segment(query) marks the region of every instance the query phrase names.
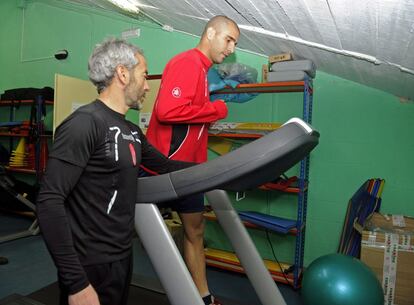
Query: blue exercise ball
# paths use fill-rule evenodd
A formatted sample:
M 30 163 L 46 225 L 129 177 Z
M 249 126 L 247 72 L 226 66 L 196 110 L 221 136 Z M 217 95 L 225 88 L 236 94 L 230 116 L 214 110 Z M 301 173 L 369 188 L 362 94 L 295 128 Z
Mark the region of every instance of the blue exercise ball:
M 356 258 L 340 254 L 331 254 L 320 257 L 311 263 L 304 273 L 301 292 L 303 301 L 305 305 L 384 305 L 384 296 L 382 287 L 376 276 L 369 267 Z

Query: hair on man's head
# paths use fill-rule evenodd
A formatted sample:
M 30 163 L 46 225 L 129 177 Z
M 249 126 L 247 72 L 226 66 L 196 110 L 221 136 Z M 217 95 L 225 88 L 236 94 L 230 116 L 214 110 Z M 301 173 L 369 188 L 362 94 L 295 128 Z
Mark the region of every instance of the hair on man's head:
M 136 46 L 121 39 L 110 38 L 96 45 L 88 62 L 88 70 L 89 78 L 91 81 L 97 88 L 98 93 L 102 92 L 106 87 L 108 87 L 114 77 L 117 66 L 122 65 L 126 67 L 129 70 L 139 63 L 135 56 L 138 53 L 143 55 L 143 51 Z

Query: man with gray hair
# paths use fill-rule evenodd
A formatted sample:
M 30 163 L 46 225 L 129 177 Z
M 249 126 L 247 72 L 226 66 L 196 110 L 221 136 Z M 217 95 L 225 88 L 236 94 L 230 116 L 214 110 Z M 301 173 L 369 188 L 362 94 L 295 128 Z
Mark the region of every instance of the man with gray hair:
M 126 112 L 131 108 L 140 108 L 141 100 L 149 89 L 147 78 L 147 64 L 142 52 L 139 48 L 122 40 L 110 39 L 96 46 L 89 60 L 88 68 L 90 80 L 97 88 L 99 95 L 98 99 L 89 104 L 79 108 L 60 124 L 56 130 L 54 141 L 37 200 L 37 215 L 45 242 L 57 268 L 60 291 L 60 304 L 79 305 L 126 305 L 132 271 L 132 239 L 134 232 L 134 212 L 138 172 L 140 164 L 160 174 L 192 166 L 192 163 L 169 160 L 148 143 L 146 138 L 138 126 L 125 119 Z

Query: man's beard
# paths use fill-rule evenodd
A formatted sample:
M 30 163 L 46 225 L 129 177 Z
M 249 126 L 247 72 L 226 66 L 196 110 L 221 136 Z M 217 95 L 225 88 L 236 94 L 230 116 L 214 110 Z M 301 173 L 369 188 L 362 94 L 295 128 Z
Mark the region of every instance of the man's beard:
M 131 104 L 129 108 L 131 109 L 140 110 L 143 108 L 143 103 L 142 105 L 141 101 L 136 101 L 135 103 Z
M 130 108 L 133 109 L 138 110 L 138 111 L 142 110 L 142 109 L 144 105 L 143 104 L 144 98 L 145 100 L 145 95 L 141 97 L 141 98 L 136 101 L 132 103 L 131 102 Z
M 142 95 L 136 99 L 138 100 L 134 101 L 130 100 L 130 102 L 127 102 L 129 107 L 132 109 L 139 110 L 141 110 L 143 107 L 143 102 L 145 98 L 145 91 L 143 94 L 141 91 L 140 95 Z M 128 93 L 128 89 L 130 89 L 131 83 L 126 90 Z

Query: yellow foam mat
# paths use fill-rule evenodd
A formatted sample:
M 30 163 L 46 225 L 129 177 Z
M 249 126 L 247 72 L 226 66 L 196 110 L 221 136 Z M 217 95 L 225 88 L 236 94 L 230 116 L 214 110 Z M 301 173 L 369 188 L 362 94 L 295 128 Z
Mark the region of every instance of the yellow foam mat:
M 208 141 L 208 148 L 214 152 L 220 155 L 223 155 L 231 151 L 233 144 L 233 142 L 228 140 L 224 138 L 214 137 L 210 137 Z
M 221 250 L 216 249 L 206 248 L 205 251 L 206 258 L 213 258 L 224 261 L 230 264 L 235 264 L 239 265 L 240 263 L 236 255 L 233 253 Z M 264 260 L 264 263 L 267 269 L 272 272 L 281 272 L 280 268 L 277 262 L 272 261 L 268 260 Z M 281 267 L 285 270 L 289 268 L 290 266 L 291 265 L 285 263 L 281 263 Z

